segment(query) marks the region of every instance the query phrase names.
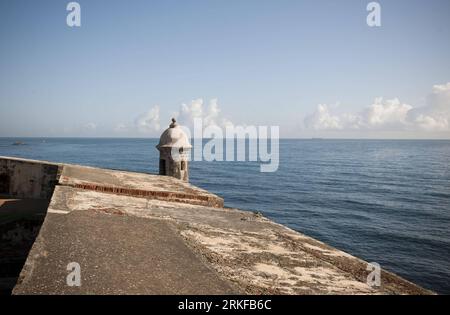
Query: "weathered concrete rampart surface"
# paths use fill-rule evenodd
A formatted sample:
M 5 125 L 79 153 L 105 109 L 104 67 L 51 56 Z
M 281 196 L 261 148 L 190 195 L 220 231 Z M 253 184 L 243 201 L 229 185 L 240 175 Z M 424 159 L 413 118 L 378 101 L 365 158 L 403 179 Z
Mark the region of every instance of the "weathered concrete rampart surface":
M 373 287 L 367 281 L 367 262 L 269 220 L 258 213 L 220 207 L 221 198 L 179 180 L 169 177 L 64 165 L 41 228 L 13 290 L 13 294 L 243 294 L 428 294 L 432 293 L 386 270 L 381 271 L 381 285 Z M 80 285 L 71 285 L 66 281 L 74 262 L 79 266 Z M 140 194 L 141 191 L 156 193 Z
M 52 195 L 54 186 L 55 186 L 58 180 L 58 172 L 60 168 L 58 164 L 36 161 L 21 159 L 13 159 L 0 157 L 0 195 L 4 195 L 17 198 L 50 199 Z
M 61 185 L 108 193 L 140 197 L 191 204 L 195 204 L 216 207 L 223 207 L 224 203 L 223 199 L 216 195 L 185 182 L 169 176 L 162 176 L 138 173 L 119 171 L 115 171 L 71 165 L 65 165 L 60 178 L 59 183 Z

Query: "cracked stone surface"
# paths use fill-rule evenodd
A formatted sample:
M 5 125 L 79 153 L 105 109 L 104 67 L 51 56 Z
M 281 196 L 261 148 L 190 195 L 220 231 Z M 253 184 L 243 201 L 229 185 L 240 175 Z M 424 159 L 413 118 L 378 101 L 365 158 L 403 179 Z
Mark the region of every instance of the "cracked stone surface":
M 196 293 L 201 292 L 263 294 L 420 294 L 428 292 L 419 287 L 383 270 L 381 287 L 372 288 L 366 284 L 367 263 L 346 253 L 269 220 L 256 213 L 235 209 L 208 207 L 174 202 L 102 193 L 65 186 L 57 186 L 48 211 L 56 210 L 67 214 L 48 214 L 33 250 L 28 266 L 23 273 L 24 280 L 13 293 L 28 293 L 31 288 L 36 288 L 30 283 L 45 283 L 50 270 L 60 270 L 59 281 L 67 273 L 63 267 L 67 260 L 53 260 L 52 256 L 69 257 L 75 261 L 77 256 L 83 258 L 89 291 L 81 293 Z M 151 269 L 145 269 L 145 261 L 158 261 L 160 266 L 165 266 L 159 272 L 172 283 L 173 289 L 166 288 L 154 278 L 148 277 Z M 177 281 L 170 281 L 171 270 L 176 274 L 180 274 L 191 283 L 203 278 L 206 291 L 191 291 L 180 282 L 181 288 L 175 288 Z M 108 286 L 98 287 L 89 278 L 123 273 L 123 267 L 130 282 L 128 287 L 126 279 L 121 279 L 116 288 L 108 281 Z M 166 251 L 167 245 L 164 240 L 176 239 L 180 250 L 176 248 L 170 254 Z M 63 283 L 59 286 L 45 286 L 53 292 L 68 293 Z M 148 248 L 148 252 L 130 249 L 133 242 L 142 243 L 142 248 Z M 195 265 L 209 271 L 200 275 L 192 270 Z M 57 253 L 56 248 L 69 248 L 71 254 L 65 252 Z M 118 242 L 117 236 L 124 244 L 120 249 L 112 245 Z M 109 268 L 99 257 L 115 263 Z M 143 277 L 147 280 L 141 285 L 130 283 L 141 283 L 135 277 Z M 58 235 L 59 242 L 53 243 L 51 235 Z M 92 267 L 88 259 L 94 259 L 97 268 Z M 208 286 L 215 281 L 216 292 Z M 42 288 L 33 292 L 47 293 L 46 289 Z M 142 233 L 133 239 L 135 231 Z M 149 244 L 157 236 L 156 243 Z M 202 288 L 197 282 L 195 288 Z M 159 283 L 156 287 L 151 283 Z
M 224 199 L 187 183 L 169 177 L 62 164 L 58 164 L 58 181 L 50 188 L 53 192 L 43 223 L 26 261 L 12 294 L 275 294 L 434 294 L 386 270 L 381 270 L 381 287 L 372 287 L 367 284 L 368 271 L 367 262 L 265 218 L 260 213 L 222 207 Z M 69 273 L 66 266 L 71 262 L 79 263 L 81 270 L 81 287 L 67 286 L 66 278 Z M 28 161 L 20 159 L 20 168 Z M 35 165 L 39 161 L 29 161 Z

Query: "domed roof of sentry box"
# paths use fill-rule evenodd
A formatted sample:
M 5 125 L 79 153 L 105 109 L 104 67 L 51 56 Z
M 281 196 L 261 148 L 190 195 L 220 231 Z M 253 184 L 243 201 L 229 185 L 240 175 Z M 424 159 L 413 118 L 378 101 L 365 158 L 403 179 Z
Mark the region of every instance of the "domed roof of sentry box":
M 174 147 L 187 149 L 192 147 L 189 141 L 189 139 L 185 132 L 180 127 L 176 122 L 177 121 L 172 117 L 172 122 L 169 127 L 169 128 L 164 131 L 161 136 L 159 143 L 156 147 L 158 148 L 169 147 Z

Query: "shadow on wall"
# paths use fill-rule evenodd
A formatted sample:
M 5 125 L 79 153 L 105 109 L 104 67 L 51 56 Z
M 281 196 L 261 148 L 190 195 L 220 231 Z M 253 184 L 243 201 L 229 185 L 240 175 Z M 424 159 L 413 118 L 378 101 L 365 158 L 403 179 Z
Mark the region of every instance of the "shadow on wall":
M 28 199 L 8 199 L 0 195 L 0 295 L 11 294 L 12 290 L 19 279 L 20 273 L 27 258 L 29 252 L 38 234 L 45 217 L 50 200 Z
M 16 158 L 1 157 L 0 162 L 0 294 L 10 294 L 16 283 L 20 281 L 19 276 L 27 257 L 43 223 L 54 188 L 58 181 L 60 170 L 60 165 Z
M 10 178 L 8 174 L 0 174 L 0 195 L 4 194 L 8 194 L 9 192 L 10 182 Z

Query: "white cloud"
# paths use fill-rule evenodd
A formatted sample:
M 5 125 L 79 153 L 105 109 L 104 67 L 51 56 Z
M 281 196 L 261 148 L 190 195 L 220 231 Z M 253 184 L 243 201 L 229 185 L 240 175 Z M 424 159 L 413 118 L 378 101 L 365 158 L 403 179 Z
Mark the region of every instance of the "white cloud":
M 407 104 L 402 104 L 397 98 L 390 100 L 383 101 L 383 98 L 375 98 L 374 104 L 370 105 L 366 112 L 366 114 L 363 118 L 363 122 L 365 122 L 368 127 L 375 127 L 380 126 L 382 127 L 388 125 L 393 126 L 398 125 L 402 125 L 406 124 L 406 118 L 408 113 L 413 107 Z
M 232 126 L 233 124 L 231 121 L 223 117 L 222 117 L 220 108 L 217 99 L 211 99 L 207 108 L 205 110 L 203 104 L 203 99 L 199 98 L 191 101 L 189 105 L 185 104 L 182 104 L 179 112 L 175 113 L 175 117 L 176 116 L 179 123 L 189 128 L 193 128 L 193 122 L 195 118 L 201 118 L 203 121 L 203 127 L 216 126 L 223 128 L 227 126 Z
M 138 131 L 148 133 L 146 132 L 159 131 L 160 129 L 160 111 L 159 106 L 155 106 L 150 109 L 150 110 L 145 113 L 144 113 L 137 117 L 135 121 L 135 125 L 138 130 Z
M 432 106 L 438 110 L 441 110 L 447 112 L 447 114 L 450 109 L 450 82 L 447 83 L 443 85 L 434 85 L 432 91 L 428 98 L 429 105 Z
M 450 83 L 434 86 L 425 106 L 413 108 L 411 105 L 405 104 L 398 99 L 383 100 L 383 98 L 376 98 L 373 104 L 369 106 L 363 111 L 356 113 L 333 113 L 331 107 L 324 104 L 318 105 L 314 113 L 306 117 L 304 121 L 306 128 L 316 130 L 352 130 L 356 129 L 365 130 L 400 131 L 410 131 L 441 132 L 450 131 Z
M 319 104 L 315 112 L 311 115 L 305 118 L 305 125 L 309 128 L 316 130 L 321 130 L 334 129 L 338 130 L 343 128 L 340 117 L 335 115 L 331 115 L 328 105 L 324 104 Z
M 204 106 L 204 103 L 202 99 L 194 99 L 190 103 L 181 105 L 178 111 L 166 113 L 172 115 L 169 117 L 176 117 L 179 124 L 192 130 L 194 118 L 201 118 L 203 121 L 203 128 L 210 126 L 214 126 L 225 127 L 232 124 L 232 122 L 222 116 L 220 108 L 217 99 L 210 100 L 208 106 Z M 159 106 L 154 106 L 144 113 L 143 113 L 136 118 L 133 123 L 123 122 L 119 122 L 114 126 L 112 127 L 114 132 L 129 135 L 136 135 L 144 133 L 144 134 L 154 136 L 159 136 L 162 131 L 161 129 L 160 116 L 161 114 Z M 170 121 L 168 118 L 167 125 L 163 123 L 163 129 L 168 128 Z
M 429 131 L 450 131 L 450 82 L 443 85 L 437 85 L 433 86 L 432 93 L 428 97 L 426 106 L 413 109 L 409 114 L 409 119 L 418 125 L 422 130 Z
M 97 124 L 93 123 L 94 122 L 90 122 L 88 123 L 83 126 L 86 130 L 91 131 L 95 131 L 97 128 Z
M 420 115 L 416 117 L 415 121 L 419 127 L 423 130 L 428 131 L 445 131 L 449 130 L 449 121 L 448 117 L 435 117 L 423 115 Z
M 129 129 L 127 125 L 128 124 L 123 123 L 119 123 L 114 127 L 114 131 L 119 133 L 123 132 L 127 132 Z

